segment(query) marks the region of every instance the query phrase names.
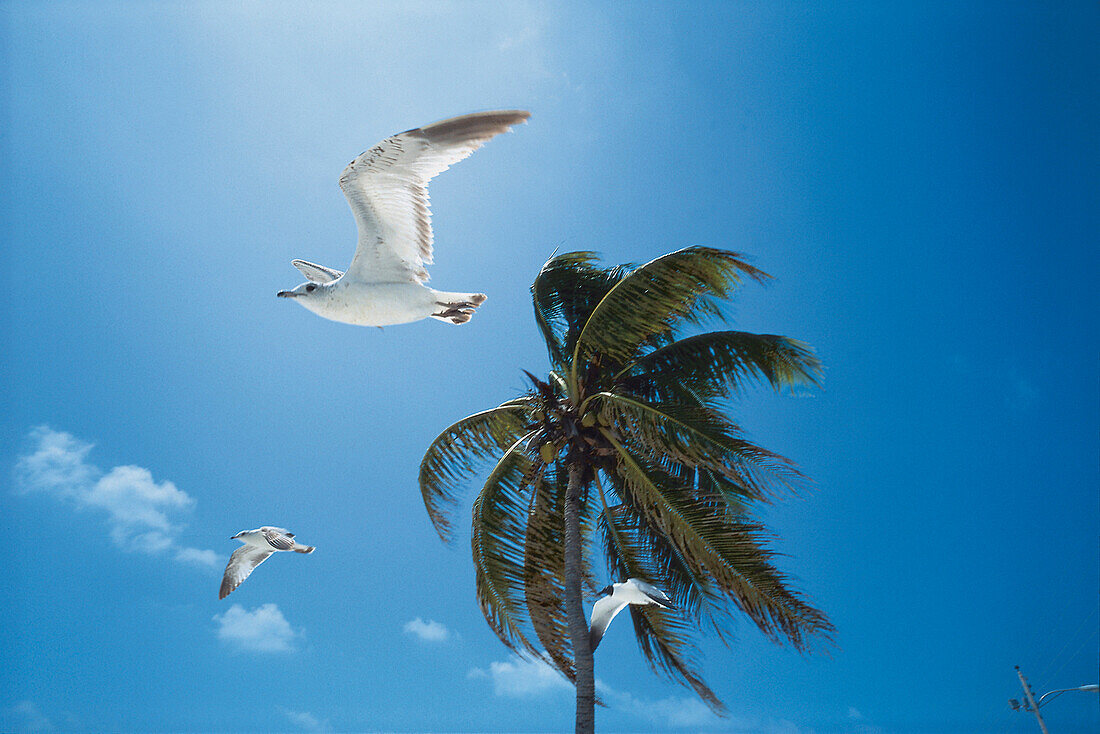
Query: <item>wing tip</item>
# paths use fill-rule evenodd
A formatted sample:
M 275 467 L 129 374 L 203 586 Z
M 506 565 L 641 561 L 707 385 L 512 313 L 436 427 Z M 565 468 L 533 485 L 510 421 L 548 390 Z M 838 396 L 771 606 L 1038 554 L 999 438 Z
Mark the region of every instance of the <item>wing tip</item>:
M 501 133 L 509 131 L 512 126 L 524 123 L 530 118 L 531 112 L 524 110 L 494 110 L 483 112 L 478 112 L 442 120 L 412 131 L 424 136 L 431 143 L 442 144 L 476 140 L 487 140 Z

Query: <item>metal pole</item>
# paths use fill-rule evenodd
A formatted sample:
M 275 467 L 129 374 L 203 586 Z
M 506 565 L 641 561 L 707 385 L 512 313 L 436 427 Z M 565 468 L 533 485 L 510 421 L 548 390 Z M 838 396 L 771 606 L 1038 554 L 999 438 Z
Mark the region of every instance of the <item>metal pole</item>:
M 1030 686 L 1020 670 L 1019 666 L 1014 666 L 1031 708 L 1034 712 L 1043 733 L 1044 734 L 1050 734 L 1041 715 L 1032 693 Z

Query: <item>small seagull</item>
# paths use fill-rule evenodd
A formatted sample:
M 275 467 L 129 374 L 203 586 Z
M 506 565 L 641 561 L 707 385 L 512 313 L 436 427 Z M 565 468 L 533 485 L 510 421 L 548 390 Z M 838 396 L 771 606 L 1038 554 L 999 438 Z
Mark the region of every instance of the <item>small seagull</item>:
M 433 177 L 478 149 L 488 140 L 527 120 L 531 113 L 517 109 L 476 113 L 445 120 L 391 136 L 353 160 L 344 170 L 339 182 L 355 217 L 358 230 L 357 250 L 346 272 L 297 259 L 291 262 L 309 281 L 276 295 L 293 300 L 324 318 L 350 324 L 379 327 L 433 318 L 459 325 L 469 321 L 474 311 L 488 297 L 483 293 L 440 292 L 426 286 L 429 277 L 425 267 L 433 262 L 433 239 L 427 184 Z
M 594 652 L 599 644 L 606 629 L 616 615 L 629 604 L 640 605 L 656 605 L 666 609 L 674 608 L 670 599 L 661 591 L 645 581 L 635 578 L 629 578 L 626 582 L 609 585 L 600 591 L 601 597 L 594 604 L 591 615 L 590 642 L 590 649 Z
M 223 599 L 238 587 L 251 573 L 254 569 L 276 551 L 292 551 L 305 554 L 312 553 L 316 547 L 301 545 L 294 540 L 294 535 L 283 528 L 264 526 L 257 529 L 240 532 L 230 538 L 240 540 L 244 545 L 232 553 L 224 574 L 218 598 Z

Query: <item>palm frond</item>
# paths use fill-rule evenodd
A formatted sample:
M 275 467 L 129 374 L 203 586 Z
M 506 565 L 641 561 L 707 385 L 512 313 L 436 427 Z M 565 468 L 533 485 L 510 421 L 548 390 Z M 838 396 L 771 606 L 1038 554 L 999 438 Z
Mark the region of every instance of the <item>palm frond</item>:
M 602 353 L 621 366 L 637 358 L 639 348 L 650 343 L 655 335 L 670 333 L 676 322 L 697 323 L 703 319 L 721 314 L 721 303 L 746 276 L 761 282 L 770 276 L 743 261 L 737 253 L 706 247 L 689 247 L 660 257 L 632 271 L 613 286 L 594 308 L 576 340 L 571 365 L 575 382 L 577 365 Z
M 564 554 L 564 505 L 567 481 L 561 473 L 550 467 L 538 484 L 527 522 L 524 569 L 526 606 L 536 635 L 555 667 L 570 680 L 575 680 L 572 646 L 564 603 L 565 591 Z
M 631 569 L 627 576 L 637 576 L 649 580 L 668 594 L 680 612 L 699 623 L 711 626 L 723 641 L 729 641 L 729 629 L 724 625 L 722 615 L 728 613 L 722 593 L 715 587 L 711 578 L 700 570 L 692 568 L 679 553 L 678 549 L 662 534 L 650 526 L 643 516 L 620 503 L 610 508 L 613 524 L 616 548 L 612 549 L 612 538 L 607 538 L 609 570 L 614 560 L 618 562 L 617 554 L 629 552 L 618 564 L 624 570 Z M 609 476 L 610 483 L 619 496 L 629 496 L 621 477 Z
M 616 429 L 635 451 L 639 451 L 652 461 L 669 467 L 670 462 L 677 462 L 692 468 L 702 468 L 721 475 L 730 490 L 749 500 L 766 500 L 780 491 L 795 491 L 806 479 L 788 459 L 756 445 L 742 437 L 737 428 L 721 415 L 701 405 L 689 406 L 666 403 L 656 406 L 631 397 L 608 392 L 601 392 L 590 398 L 598 407 L 601 418 Z
M 695 576 L 691 568 L 678 556 L 674 547 L 662 542 L 660 537 L 647 532 L 648 528 L 641 523 L 638 513 L 630 511 L 623 503 L 607 507 L 601 518 L 600 528 L 604 533 L 609 574 L 616 579 L 638 577 L 656 585 L 669 595 L 678 609 L 687 616 L 695 618 L 700 617 L 700 608 L 705 602 L 705 594 L 710 580 L 704 576 Z M 608 477 L 613 486 L 622 482 L 621 478 Z
M 630 607 L 636 636 L 641 651 L 652 669 L 663 672 L 671 679 L 690 687 L 719 715 L 727 714 L 725 707 L 697 672 L 697 651 L 691 637 L 691 629 L 683 615 L 684 608 L 679 601 L 674 601 L 679 612 L 653 608 L 639 609 Z M 623 523 L 626 517 L 605 504 L 601 519 L 606 535 L 609 558 L 614 558 L 615 571 L 613 577 L 624 579 L 630 577 L 639 578 L 655 584 L 677 599 L 679 590 L 670 585 L 670 575 L 658 567 L 656 556 L 638 542 L 639 536 Z
M 797 650 L 806 651 L 812 636 L 828 636 L 833 628 L 822 613 L 805 602 L 799 593 L 789 588 L 787 578 L 769 562 L 774 555 L 765 544 L 770 539 L 763 526 L 730 509 L 717 496 L 703 502 L 684 486 L 677 486 L 676 478 L 634 456 L 619 443 L 612 441 L 619 455 L 627 509 L 638 513 L 654 531 L 666 537 L 695 576 L 711 577 L 716 586 L 769 637 L 777 641 L 786 638 Z
M 647 560 L 652 569 L 654 582 L 670 596 L 679 611 L 699 625 L 709 627 L 728 647 L 734 640 L 733 623 L 734 619 L 728 597 L 701 568 L 693 568 L 681 555 L 675 544 L 661 532 L 650 526 L 645 517 L 620 504 L 615 510 L 617 532 L 637 549 L 638 556 Z
M 581 251 L 561 254 L 551 258 L 543 266 L 531 287 L 536 320 L 546 342 L 552 364 L 559 367 L 567 365 L 577 336 L 592 310 L 612 286 L 624 277 L 628 271 L 624 266 L 601 268 L 597 266 L 598 257 L 597 253 Z
M 696 670 L 695 649 L 689 638 L 690 627 L 681 619 L 650 606 L 639 608 L 631 605 L 630 610 L 638 643 L 647 662 L 654 671 L 663 671 L 671 678 L 688 686 L 719 716 L 728 716 L 728 710 L 719 698 L 706 684 Z
M 478 602 L 487 622 L 504 644 L 515 652 L 540 656 L 538 650 L 522 632 L 529 623 L 524 599 L 525 591 L 524 557 L 525 553 L 525 534 L 528 517 L 528 502 L 524 497 L 525 479 L 532 475 L 533 461 L 526 455 L 525 446 L 531 437 L 528 433 L 508 447 L 490 474 L 473 504 L 471 542 Z
M 764 379 L 776 390 L 811 385 L 820 386 L 822 363 L 805 343 L 783 336 L 735 331 L 720 331 L 697 335 L 681 339 L 642 356 L 621 370 L 615 379 L 657 393 L 668 383 L 676 383 L 677 390 L 685 386 L 706 391 L 718 388 L 728 395 L 741 391 L 751 381 Z
M 472 478 L 478 468 L 504 451 L 523 433 L 529 412 L 528 404 L 517 401 L 510 401 L 504 405 L 468 416 L 445 429 L 428 448 L 420 465 L 419 482 L 424 504 L 436 531 L 445 542 L 450 540 L 452 527 L 449 515 L 457 503 L 456 487 L 461 487 Z

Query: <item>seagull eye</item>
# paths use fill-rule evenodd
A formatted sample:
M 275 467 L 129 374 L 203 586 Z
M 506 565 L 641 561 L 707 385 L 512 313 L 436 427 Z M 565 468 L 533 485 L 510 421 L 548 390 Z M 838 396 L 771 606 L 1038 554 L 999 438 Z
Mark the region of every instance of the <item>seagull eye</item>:
M 311 284 L 306 286 L 306 291 L 308 292 L 312 292 L 316 289 L 316 285 Z

